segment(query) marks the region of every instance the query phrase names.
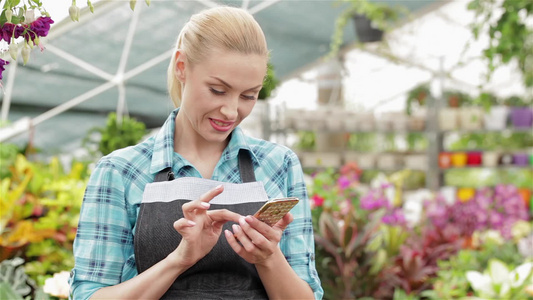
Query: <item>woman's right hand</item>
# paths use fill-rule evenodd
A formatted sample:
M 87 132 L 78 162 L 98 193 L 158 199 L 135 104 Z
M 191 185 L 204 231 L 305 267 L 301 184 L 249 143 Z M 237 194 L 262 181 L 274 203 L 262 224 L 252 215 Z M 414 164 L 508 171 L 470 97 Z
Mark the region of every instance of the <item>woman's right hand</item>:
M 217 242 L 221 233 L 224 223 L 231 221 L 238 222 L 241 215 L 225 209 L 208 211 L 212 199 L 224 191 L 224 187 L 220 185 L 204 194 L 199 199 L 185 203 L 182 207 L 184 217 L 174 223 L 174 228 L 182 235 L 182 239 L 177 249 L 170 254 L 174 262 L 182 267 L 189 268 L 210 252 Z

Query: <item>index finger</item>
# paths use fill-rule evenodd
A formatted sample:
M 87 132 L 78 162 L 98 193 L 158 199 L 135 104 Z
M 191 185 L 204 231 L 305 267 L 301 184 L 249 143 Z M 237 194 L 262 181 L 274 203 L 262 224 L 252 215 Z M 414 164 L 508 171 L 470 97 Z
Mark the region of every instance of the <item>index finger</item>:
M 220 185 L 216 187 L 215 188 L 208 191 L 202 195 L 197 199 L 184 204 L 183 203 L 182 210 L 185 212 L 191 212 L 196 209 L 204 209 L 204 210 L 209 208 L 209 203 L 212 199 L 218 195 L 223 192 L 224 188 L 223 185 Z

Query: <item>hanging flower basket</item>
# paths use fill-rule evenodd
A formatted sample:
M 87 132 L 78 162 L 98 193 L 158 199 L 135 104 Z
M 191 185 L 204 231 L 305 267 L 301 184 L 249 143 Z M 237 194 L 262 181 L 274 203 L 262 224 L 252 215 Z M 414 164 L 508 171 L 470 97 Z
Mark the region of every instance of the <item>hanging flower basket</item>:
M 383 40 L 383 30 L 380 29 L 373 25 L 371 20 L 365 15 L 361 14 L 354 14 L 353 18 L 358 41 L 362 43 L 375 42 Z

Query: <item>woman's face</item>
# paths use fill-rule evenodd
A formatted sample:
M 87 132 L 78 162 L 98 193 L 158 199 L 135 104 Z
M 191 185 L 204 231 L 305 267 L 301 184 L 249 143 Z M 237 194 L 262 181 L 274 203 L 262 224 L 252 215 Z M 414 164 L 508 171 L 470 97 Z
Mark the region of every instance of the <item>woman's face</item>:
M 266 73 L 266 61 L 264 57 L 255 54 L 250 55 L 227 51 L 213 51 L 206 60 L 192 66 L 185 61 L 182 65 L 178 56 L 177 71 L 177 76 L 183 84 L 182 100 L 178 119 L 184 116 L 180 125 L 185 126 L 184 130 L 192 130 L 193 134 L 208 142 L 221 142 L 225 141 L 234 128 L 242 122 L 251 112 L 257 100 L 258 93 L 262 87 L 263 80 Z

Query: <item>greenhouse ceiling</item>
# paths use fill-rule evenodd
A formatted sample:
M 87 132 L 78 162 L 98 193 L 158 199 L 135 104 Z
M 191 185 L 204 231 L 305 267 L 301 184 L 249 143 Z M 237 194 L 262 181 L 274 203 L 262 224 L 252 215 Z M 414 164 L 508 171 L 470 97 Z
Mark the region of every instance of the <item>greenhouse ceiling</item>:
M 0 128 L 0 142 L 30 143 L 48 154 L 64 153 L 80 147 L 80 142 L 89 130 L 96 126 L 104 126 L 107 114 L 114 111 L 127 114 L 147 124 L 148 128 L 159 127 L 173 108 L 166 91 L 166 70 L 175 38 L 181 28 L 192 14 L 211 6 L 228 5 L 247 8 L 253 14 L 264 30 L 271 52 L 271 61 L 277 76 L 283 79 L 293 76 L 317 62 L 327 54 L 336 19 L 345 7 L 334 1 L 315 0 L 311 1 L 270 0 L 266 1 L 220 1 L 199 0 L 195 1 L 152 1 L 149 7 L 139 3 L 133 13 L 125 1 L 99 1 L 93 14 L 86 10 L 81 13 L 80 22 L 65 20 L 54 26 L 45 42 L 46 51 L 41 52 L 34 48 L 28 65 L 10 63 L 4 74 L 5 93 L 0 96 L 2 101 L 2 121 L 8 120 L 12 126 Z M 388 3 L 403 5 L 413 11 L 419 11 L 435 4 L 435 0 L 419 1 L 399 0 Z M 352 26 L 347 26 L 345 33 L 345 43 L 350 44 L 357 40 Z

